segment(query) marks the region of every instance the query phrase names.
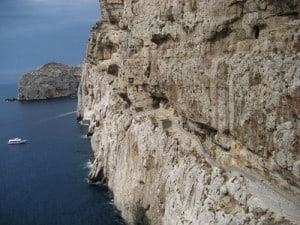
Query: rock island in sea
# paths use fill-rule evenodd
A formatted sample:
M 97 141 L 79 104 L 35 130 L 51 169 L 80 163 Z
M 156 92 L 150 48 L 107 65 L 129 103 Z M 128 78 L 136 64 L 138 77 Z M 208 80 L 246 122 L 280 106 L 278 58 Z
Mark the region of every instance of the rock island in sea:
M 18 100 L 35 100 L 61 97 L 72 96 L 77 95 L 77 89 L 81 78 L 81 74 L 82 70 L 80 66 L 75 67 L 67 65 L 60 63 L 51 62 L 51 63 L 46 64 L 41 67 L 30 72 L 25 74 L 20 78 L 18 86 Z

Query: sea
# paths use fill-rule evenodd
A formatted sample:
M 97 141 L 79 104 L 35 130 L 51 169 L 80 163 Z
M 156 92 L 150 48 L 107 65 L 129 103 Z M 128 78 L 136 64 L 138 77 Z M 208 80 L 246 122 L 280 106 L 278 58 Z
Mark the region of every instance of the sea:
M 77 98 L 66 98 L 26 102 L 5 102 L 5 98 L 17 96 L 17 85 L 0 84 L 0 225 L 123 225 L 124 223 L 121 218 L 113 203 L 112 194 L 102 183 L 91 184 L 86 180 L 91 166 L 89 162 L 92 152 L 89 140 L 86 136 L 87 128 L 76 121 L 76 114 Z M 29 141 L 25 144 L 19 145 L 7 145 L 8 140 L 15 137 L 20 137 Z

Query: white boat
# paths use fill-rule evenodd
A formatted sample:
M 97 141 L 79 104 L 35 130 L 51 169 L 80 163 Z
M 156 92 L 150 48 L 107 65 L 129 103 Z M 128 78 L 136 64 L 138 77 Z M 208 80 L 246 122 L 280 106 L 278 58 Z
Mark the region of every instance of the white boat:
M 27 140 L 23 139 L 16 137 L 18 138 L 10 139 L 9 139 L 8 143 L 9 145 L 16 144 L 23 144 L 27 142 Z

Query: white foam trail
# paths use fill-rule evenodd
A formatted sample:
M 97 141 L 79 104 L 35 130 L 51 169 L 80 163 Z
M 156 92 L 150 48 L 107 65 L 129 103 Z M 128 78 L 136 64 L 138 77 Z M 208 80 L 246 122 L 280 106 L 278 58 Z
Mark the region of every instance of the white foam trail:
M 106 204 L 110 205 L 114 205 L 114 200 L 113 199 L 111 200 Z
M 89 169 L 89 171 L 92 167 L 92 163 L 89 161 L 83 164 L 83 166 L 84 169 Z
M 83 139 L 85 139 L 89 138 L 86 134 L 84 135 L 79 136 Z
M 85 180 L 88 184 L 92 185 L 96 185 L 101 186 L 102 184 L 102 182 L 100 181 L 95 182 L 91 182 L 87 177 Z
M 58 116 L 51 117 L 41 121 L 39 122 L 46 122 L 52 120 L 54 120 L 60 118 L 65 117 L 72 114 L 74 114 L 78 111 L 70 111 L 72 112 L 68 112 L 57 115 Z
M 51 119 L 55 119 L 67 116 L 73 114 L 74 114 L 78 111 L 72 111 L 70 112 L 64 113 L 54 117 Z

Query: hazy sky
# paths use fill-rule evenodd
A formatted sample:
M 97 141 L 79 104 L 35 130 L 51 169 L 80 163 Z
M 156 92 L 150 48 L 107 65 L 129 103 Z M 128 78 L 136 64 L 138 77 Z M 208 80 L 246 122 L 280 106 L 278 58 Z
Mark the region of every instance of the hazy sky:
M 100 17 L 99 0 L 0 0 L 0 83 L 17 83 L 18 79 L 21 75 L 46 63 L 51 62 L 59 62 L 74 65 L 82 63 L 84 57 L 86 45 L 89 36 L 89 32 L 92 27 Z

